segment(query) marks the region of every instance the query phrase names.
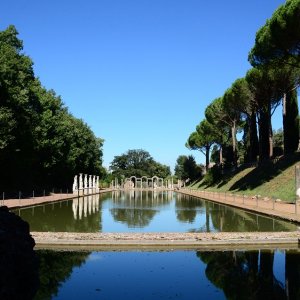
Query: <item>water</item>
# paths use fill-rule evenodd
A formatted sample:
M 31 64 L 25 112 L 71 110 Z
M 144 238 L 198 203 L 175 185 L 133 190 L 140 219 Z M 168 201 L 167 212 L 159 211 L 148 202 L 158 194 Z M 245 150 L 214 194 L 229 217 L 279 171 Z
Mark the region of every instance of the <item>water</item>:
M 40 269 L 41 285 L 36 295 L 35 300 L 54 299 L 128 299 L 132 300 L 141 299 L 231 299 L 300 299 L 300 253 L 296 251 L 272 251 L 238 251 L 204 252 L 197 251 L 125 252 L 57 252 L 46 250 L 37 252 L 40 259 Z
M 14 211 L 30 224 L 31 231 L 76 232 L 203 232 L 236 231 L 240 232 L 257 231 L 294 231 L 299 228 L 293 223 L 249 212 L 223 205 L 173 192 L 131 191 L 126 193 L 122 192 L 116 192 L 97 195 L 27 208 Z

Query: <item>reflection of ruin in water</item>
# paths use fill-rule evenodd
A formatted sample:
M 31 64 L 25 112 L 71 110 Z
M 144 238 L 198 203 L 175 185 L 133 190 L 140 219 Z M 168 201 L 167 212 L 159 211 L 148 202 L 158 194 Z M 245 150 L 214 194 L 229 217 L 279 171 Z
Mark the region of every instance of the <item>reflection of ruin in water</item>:
M 143 207 L 152 207 L 164 205 L 168 203 L 173 200 L 174 196 L 174 192 L 170 190 L 168 191 L 143 190 L 135 190 L 131 190 L 121 191 L 117 190 L 112 192 L 112 197 L 113 203 L 121 206 L 126 205 L 126 206 Z
M 158 212 L 160 207 L 167 205 L 174 199 L 173 191 L 163 191 L 141 190 L 129 190 L 125 191 L 114 191 L 111 196 L 114 207 L 110 208 L 110 212 L 114 220 L 128 225 L 129 228 L 143 228 L 147 226 Z
M 76 198 L 72 200 L 72 205 L 73 215 L 75 220 L 77 219 L 81 220 L 83 216 L 85 217 L 99 211 L 99 206 L 98 195 L 91 195 L 84 197 Z
M 101 231 L 102 225 L 101 219 L 102 201 L 105 197 L 103 194 L 93 195 L 56 202 L 19 209 L 14 211 L 17 214 L 29 223 L 31 231 L 46 231 L 59 232 L 63 231 L 72 232 L 96 232 Z

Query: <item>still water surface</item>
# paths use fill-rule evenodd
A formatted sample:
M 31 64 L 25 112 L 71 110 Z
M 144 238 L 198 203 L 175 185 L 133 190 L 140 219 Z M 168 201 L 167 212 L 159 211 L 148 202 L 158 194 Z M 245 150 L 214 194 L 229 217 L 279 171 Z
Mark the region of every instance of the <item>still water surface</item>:
M 296 224 L 249 212 L 189 196 L 173 192 L 132 191 L 128 192 L 117 192 L 103 194 L 38 206 L 14 211 L 30 224 L 31 231 L 98 232 L 202 232 L 237 231 L 241 232 L 254 231 L 293 231 L 298 229 Z
M 53 299 L 140 299 L 240 299 L 264 299 L 300 299 L 300 253 L 296 251 L 279 251 L 233 251 L 211 252 L 190 251 L 134 252 L 71 252 L 37 251 L 40 261 L 40 269 L 41 285 L 35 298 L 36 300 Z

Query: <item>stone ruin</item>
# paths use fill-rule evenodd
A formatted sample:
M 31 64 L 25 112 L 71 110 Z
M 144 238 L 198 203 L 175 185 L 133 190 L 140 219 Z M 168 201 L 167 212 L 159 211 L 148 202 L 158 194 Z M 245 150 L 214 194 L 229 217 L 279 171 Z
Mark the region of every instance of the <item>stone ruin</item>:
M 92 194 L 97 193 L 98 193 L 100 189 L 99 186 L 99 176 L 80 173 L 79 176 L 77 175 L 74 176 L 73 186 L 72 190 L 74 194 L 79 196 Z

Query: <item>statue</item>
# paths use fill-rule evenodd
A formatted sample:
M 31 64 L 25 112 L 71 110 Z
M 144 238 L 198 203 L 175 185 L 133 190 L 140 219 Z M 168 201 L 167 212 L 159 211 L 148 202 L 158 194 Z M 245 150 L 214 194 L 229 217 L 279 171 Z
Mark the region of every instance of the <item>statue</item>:
M 91 190 L 92 188 L 92 175 L 89 175 L 89 188 L 91 193 L 93 191 Z
M 92 185 L 93 189 L 96 189 L 96 177 L 97 176 L 93 175 L 93 179 L 92 182 L 93 180 Z
M 85 174 L 84 179 L 84 189 L 88 188 L 88 176 L 89 175 Z
M 73 185 L 72 189 L 73 193 L 76 193 L 78 190 L 77 175 L 75 175 L 74 178 Z
M 79 180 L 79 190 L 82 190 L 83 188 L 83 180 L 82 175 L 84 174 L 80 173 Z
M 99 176 L 96 176 L 96 187 L 98 193 L 99 190 Z

